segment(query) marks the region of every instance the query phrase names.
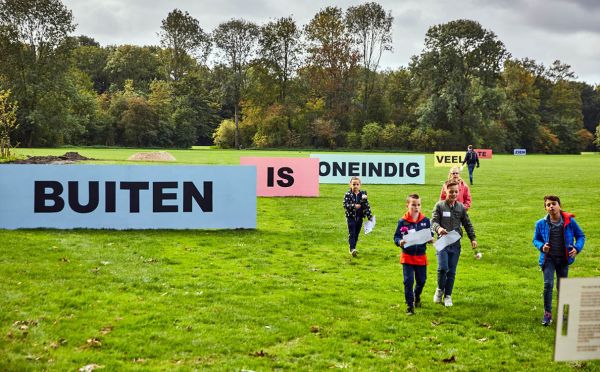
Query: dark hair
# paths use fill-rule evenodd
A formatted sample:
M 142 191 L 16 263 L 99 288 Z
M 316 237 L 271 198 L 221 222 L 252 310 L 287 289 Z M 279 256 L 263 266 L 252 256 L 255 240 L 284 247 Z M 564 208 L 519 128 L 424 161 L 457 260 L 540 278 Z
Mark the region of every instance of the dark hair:
M 555 195 L 548 195 L 544 196 L 544 207 L 545 205 L 547 200 L 555 201 L 557 202 L 559 206 L 561 206 L 561 202 L 559 197 Z
M 457 187 L 459 186 L 458 182 L 457 182 L 453 180 L 447 180 L 444 185 L 446 189 L 452 186 L 457 186 Z
M 409 194 L 406 199 L 407 204 L 409 200 L 410 199 L 420 199 L 419 195 L 415 193 L 411 194 Z

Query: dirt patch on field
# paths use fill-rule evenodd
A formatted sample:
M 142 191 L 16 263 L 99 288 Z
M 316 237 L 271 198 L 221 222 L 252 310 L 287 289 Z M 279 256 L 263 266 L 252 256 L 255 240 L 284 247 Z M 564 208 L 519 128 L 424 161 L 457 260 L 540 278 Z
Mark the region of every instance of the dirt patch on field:
M 13 164 L 69 164 L 85 160 L 94 160 L 96 159 L 86 157 L 81 155 L 77 152 L 67 152 L 63 155 L 59 156 L 46 155 L 48 156 L 32 156 L 25 159 L 21 159 L 10 162 Z
M 157 152 L 153 152 L 137 153 L 129 157 L 128 160 L 135 161 L 176 161 L 176 158 L 169 153 L 165 151 L 161 151 Z

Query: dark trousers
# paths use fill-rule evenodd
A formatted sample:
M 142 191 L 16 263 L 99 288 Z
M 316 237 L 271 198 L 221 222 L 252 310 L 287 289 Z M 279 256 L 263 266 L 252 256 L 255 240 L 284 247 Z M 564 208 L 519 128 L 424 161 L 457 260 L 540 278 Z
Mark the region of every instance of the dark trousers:
M 420 299 L 421 294 L 425 285 L 426 279 L 427 266 L 421 265 L 401 264 L 403 265 L 404 287 L 405 298 L 406 304 L 410 307 L 412 307 L 416 299 Z M 416 287 L 412 288 L 416 280 Z
M 357 242 L 359 237 L 363 221 L 360 217 L 356 219 L 352 217 L 347 217 L 348 233 L 349 233 L 348 238 L 350 252 L 356 249 Z
M 477 164 L 467 164 L 469 176 L 470 182 L 472 185 L 473 181 L 473 175 L 474 169 L 476 165 Z
M 558 294 L 560 283 L 560 278 L 568 278 L 568 263 L 563 259 L 554 259 L 550 256 L 546 256 L 546 258 L 542 268 L 544 281 L 544 290 L 543 294 L 544 300 L 544 310 L 550 312 L 552 311 L 552 302 L 554 282 L 554 276 L 556 272 L 556 284 L 557 292 Z
M 452 244 L 437 252 L 438 268 L 437 272 L 438 276 L 438 288 L 442 290 L 445 296 L 450 296 L 453 290 L 458 262 L 461 250 L 460 240 Z

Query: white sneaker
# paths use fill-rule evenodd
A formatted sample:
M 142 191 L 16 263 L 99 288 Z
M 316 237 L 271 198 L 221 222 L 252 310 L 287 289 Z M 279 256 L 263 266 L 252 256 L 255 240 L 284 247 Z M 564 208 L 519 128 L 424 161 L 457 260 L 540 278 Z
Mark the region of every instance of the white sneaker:
M 433 302 L 436 303 L 441 303 L 443 294 L 442 290 L 438 288 L 439 289 L 436 289 L 433 299 Z
M 453 302 L 452 301 L 451 296 L 445 296 L 444 301 L 444 306 L 447 307 L 451 307 L 453 306 Z

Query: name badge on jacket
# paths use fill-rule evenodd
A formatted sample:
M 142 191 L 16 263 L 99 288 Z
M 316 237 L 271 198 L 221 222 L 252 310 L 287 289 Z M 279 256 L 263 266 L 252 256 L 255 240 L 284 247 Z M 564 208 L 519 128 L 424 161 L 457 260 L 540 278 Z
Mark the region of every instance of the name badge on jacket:
M 443 211 L 443 217 L 451 217 L 451 212 L 447 211 Z

